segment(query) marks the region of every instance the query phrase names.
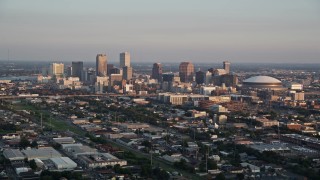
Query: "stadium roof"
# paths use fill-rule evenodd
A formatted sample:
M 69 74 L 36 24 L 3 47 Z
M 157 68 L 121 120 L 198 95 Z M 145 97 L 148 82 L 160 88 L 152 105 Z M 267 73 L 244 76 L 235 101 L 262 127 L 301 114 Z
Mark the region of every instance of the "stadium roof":
M 258 83 L 256 84 L 261 83 L 281 83 L 281 81 L 275 78 L 268 76 L 253 76 L 255 77 L 251 77 L 243 81 L 245 83 Z

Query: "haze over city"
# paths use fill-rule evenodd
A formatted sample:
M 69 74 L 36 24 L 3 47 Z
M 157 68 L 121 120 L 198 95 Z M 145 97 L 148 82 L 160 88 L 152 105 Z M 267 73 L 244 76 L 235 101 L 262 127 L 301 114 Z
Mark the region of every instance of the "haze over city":
M 48 180 L 74 179 L 79 180 L 101 180 L 105 179 L 130 180 L 248 180 L 252 179 L 271 180 L 307 180 L 320 179 L 320 19 L 320 0 L 244 0 L 240 1 L 230 0 L 215 1 L 211 0 L 103 0 L 90 1 L 78 0 L 30 0 L 26 1 L 10 0 L 0 0 L 0 179 L 15 180 L 21 179 Z
M 229 60 L 235 63 L 245 62 L 296 63 L 318 63 L 320 55 L 320 2 L 316 0 L 301 1 L 297 0 L 288 0 L 278 1 L 274 0 L 264 1 L 249 0 L 241 1 L 219 1 L 205 0 L 201 1 L 181 0 L 170 1 L 130 0 L 89 1 L 78 0 L 58 1 L 29 0 L 31 1 L 0 0 L 0 60 L 45 61 L 75 61 L 94 62 L 96 53 L 106 53 L 110 62 L 119 61 L 119 52 L 130 51 L 133 62 L 176 62 L 185 61 L 215 63 L 225 60 Z

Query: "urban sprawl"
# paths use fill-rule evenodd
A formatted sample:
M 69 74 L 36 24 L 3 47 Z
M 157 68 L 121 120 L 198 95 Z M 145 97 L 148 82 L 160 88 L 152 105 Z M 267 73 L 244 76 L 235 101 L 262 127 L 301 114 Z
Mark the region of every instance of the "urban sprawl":
M 117 66 L 109 63 L 105 54 L 96 54 L 95 66 L 86 66 L 82 60 L 70 63 L 52 62 L 40 67 L 24 66 L 19 62 L 4 61 L 0 63 L 0 179 L 170 179 L 174 180 L 191 179 L 320 179 L 320 132 L 318 127 L 320 118 L 320 93 L 319 68 L 310 69 L 270 68 L 259 68 L 248 70 L 233 70 L 234 66 L 231 61 L 221 61 L 219 66 L 214 67 L 209 64 L 199 69 L 191 62 L 182 62 L 175 67 L 169 67 L 162 63 L 146 64 L 132 67 L 130 52 L 122 52 Z

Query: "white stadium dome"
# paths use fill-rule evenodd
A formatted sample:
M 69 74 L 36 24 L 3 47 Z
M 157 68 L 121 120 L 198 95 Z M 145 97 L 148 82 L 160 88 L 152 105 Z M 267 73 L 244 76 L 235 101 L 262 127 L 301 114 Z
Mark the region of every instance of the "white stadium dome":
M 275 78 L 268 76 L 253 76 L 255 77 L 251 77 L 243 81 L 245 83 L 281 83 L 281 81 Z
M 268 76 L 253 76 L 243 81 L 243 87 L 246 88 L 256 88 L 263 89 L 267 88 L 270 89 L 274 89 L 283 88 L 282 83 L 281 81 L 275 78 Z

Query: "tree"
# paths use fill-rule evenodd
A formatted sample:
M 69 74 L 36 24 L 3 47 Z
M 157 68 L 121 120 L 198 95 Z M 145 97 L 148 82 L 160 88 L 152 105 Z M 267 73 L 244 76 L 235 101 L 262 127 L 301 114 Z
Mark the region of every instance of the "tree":
M 152 169 L 150 165 L 148 164 L 144 164 L 146 165 L 142 165 L 141 168 L 141 175 L 147 177 L 151 177 L 152 173 Z
M 31 147 L 36 148 L 38 145 L 37 141 L 32 141 L 31 146 Z
M 19 146 L 24 149 L 25 149 L 25 148 L 30 146 L 30 144 L 29 140 L 25 137 L 23 136 L 20 140 Z
M 144 141 L 140 144 L 148 148 L 151 148 L 152 145 L 151 142 L 150 142 L 147 140 Z
M 37 165 L 35 161 L 35 160 L 31 160 L 30 162 L 29 160 L 29 165 L 34 171 L 37 167 Z
M 217 167 L 218 169 L 217 164 L 214 160 L 210 159 L 209 158 L 207 166 L 209 171 L 210 170 L 217 169 Z M 201 172 L 205 172 L 206 170 L 206 161 L 203 161 L 199 166 L 200 173 Z
M 243 180 L 244 178 L 244 174 L 242 173 L 238 174 L 237 173 L 237 177 L 239 180 Z
M 223 173 L 221 173 L 217 175 L 215 179 L 218 180 L 225 180 L 226 179 Z

